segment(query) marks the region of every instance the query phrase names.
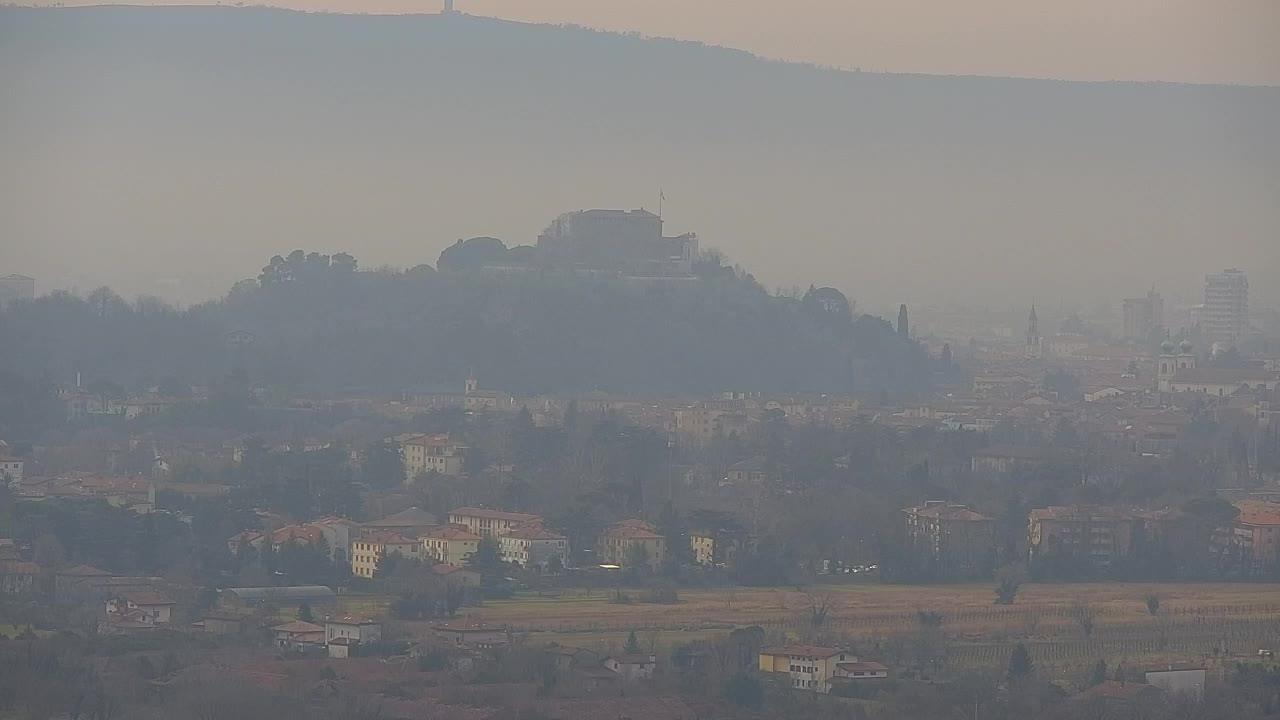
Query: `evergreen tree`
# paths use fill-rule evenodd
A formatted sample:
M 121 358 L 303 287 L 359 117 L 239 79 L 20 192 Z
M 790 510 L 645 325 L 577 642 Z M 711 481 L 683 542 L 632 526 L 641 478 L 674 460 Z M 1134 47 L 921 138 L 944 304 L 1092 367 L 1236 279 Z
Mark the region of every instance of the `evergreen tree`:
M 1008 668 L 1008 676 L 1011 681 L 1021 680 L 1030 677 L 1034 671 L 1034 665 L 1028 650 L 1024 644 L 1020 643 L 1015 647 L 1011 656 Z
M 1092 670 L 1090 678 L 1090 686 L 1098 685 L 1107 680 L 1107 666 L 1105 660 L 1099 659 Z
M 727 701 L 731 704 L 739 707 L 752 708 L 759 708 L 763 701 L 763 688 L 758 678 L 746 673 L 737 673 L 726 684 L 724 694 Z
M 314 621 L 313 611 L 309 603 L 303 602 L 299 605 L 298 618 L 299 620 L 310 623 Z
M 641 648 L 635 632 L 633 629 L 629 634 L 623 650 L 625 654 L 636 654 L 640 653 Z
M 897 331 L 899 335 L 905 338 L 909 338 L 909 331 L 908 310 L 906 304 L 902 304 L 899 311 L 897 327 Z

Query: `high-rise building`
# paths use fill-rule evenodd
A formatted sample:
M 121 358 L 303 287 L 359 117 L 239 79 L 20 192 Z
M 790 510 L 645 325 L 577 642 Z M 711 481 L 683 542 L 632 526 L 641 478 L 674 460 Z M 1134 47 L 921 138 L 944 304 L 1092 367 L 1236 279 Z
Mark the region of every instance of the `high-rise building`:
M 1164 305 L 1162 296 L 1153 289 L 1145 297 L 1127 299 L 1123 301 L 1123 312 L 1124 338 L 1137 340 L 1150 338 L 1153 332 L 1164 326 L 1163 310 Z
M 1236 345 L 1246 337 L 1249 328 L 1248 283 L 1245 272 L 1235 269 L 1230 269 L 1206 276 L 1203 309 L 1200 318 L 1202 335 L 1207 342 Z
M 19 300 L 32 300 L 35 296 L 35 280 L 30 277 L 14 274 L 0 277 L 0 308 L 12 302 Z

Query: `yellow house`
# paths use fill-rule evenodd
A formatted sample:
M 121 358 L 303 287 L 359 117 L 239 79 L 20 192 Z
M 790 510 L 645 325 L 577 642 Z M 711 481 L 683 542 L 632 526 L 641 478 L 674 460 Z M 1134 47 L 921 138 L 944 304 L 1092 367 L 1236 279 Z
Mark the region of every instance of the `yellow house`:
M 761 672 L 783 674 L 788 674 L 791 688 L 814 692 L 825 693 L 830 692 L 832 678 L 836 676 L 838 667 L 842 663 L 857 663 L 857 658 L 847 651 L 834 648 L 811 646 L 786 646 L 761 649 L 759 656 L 759 668 Z
M 408 559 L 419 559 L 421 545 L 417 540 L 405 537 L 396 533 L 381 532 L 368 534 L 359 538 L 351 543 L 350 559 L 353 576 L 373 579 L 379 560 L 384 556 L 391 553 L 398 553 Z
M 465 564 L 468 557 L 477 551 L 481 537 L 463 528 L 451 526 L 443 526 L 429 531 L 421 538 L 422 550 L 425 556 L 454 567 L 459 567 Z
M 449 512 L 449 524 L 465 526 L 471 533 L 487 538 L 497 538 L 508 533 L 518 527 L 528 525 L 541 525 L 542 518 L 534 514 L 501 511 L 483 508 L 461 507 Z
M 715 539 L 714 534 L 708 532 L 694 531 L 689 534 L 690 544 L 694 562 L 700 565 L 709 566 L 714 564 L 715 548 Z
M 624 520 L 605 530 L 598 539 L 596 551 L 599 564 L 629 566 L 637 556 L 641 549 L 650 569 L 657 570 L 665 560 L 665 537 L 657 533 L 655 527 L 641 520 Z
M 406 477 L 406 484 L 412 484 L 420 474 L 434 471 L 445 476 L 457 476 L 462 474 L 467 447 L 450 439 L 446 433 L 441 435 L 409 435 L 396 438 L 400 441 Z

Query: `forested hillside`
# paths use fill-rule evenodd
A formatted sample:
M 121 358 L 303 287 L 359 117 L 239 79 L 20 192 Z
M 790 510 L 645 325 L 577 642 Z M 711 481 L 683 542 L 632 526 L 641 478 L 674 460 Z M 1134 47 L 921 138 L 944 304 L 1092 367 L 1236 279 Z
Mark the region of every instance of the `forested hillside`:
M 151 298 L 128 302 L 104 287 L 83 299 L 61 292 L 0 311 L 0 371 L 62 383 L 107 380 L 133 389 L 165 382 L 207 384 L 243 369 L 253 382 L 324 396 L 353 388 L 386 393 L 413 387 L 457 388 L 473 370 L 486 386 L 521 393 L 580 391 L 704 394 L 720 390 L 853 391 L 879 399 L 883 391 L 898 397 L 925 389 L 929 359 L 879 318 L 824 312 L 817 303 L 771 295 L 749 276 L 713 262 L 704 265 L 702 277 L 681 287 L 635 287 L 618 281 L 538 274 L 501 278 L 475 273 L 438 272 L 426 265 L 407 271 L 356 271 L 354 257 L 297 253 L 265 267 L 260 280 L 240 282 L 225 298 L 179 311 Z

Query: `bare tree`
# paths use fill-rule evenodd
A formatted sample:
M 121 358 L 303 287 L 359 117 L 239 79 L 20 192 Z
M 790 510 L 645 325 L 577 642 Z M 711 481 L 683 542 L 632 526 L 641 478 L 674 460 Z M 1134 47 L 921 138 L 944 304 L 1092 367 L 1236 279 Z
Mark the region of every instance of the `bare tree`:
M 1070 616 L 1087 640 L 1091 637 L 1095 627 L 1096 611 L 1090 604 L 1080 600 L 1076 600 L 1072 605 L 1070 611 Z

